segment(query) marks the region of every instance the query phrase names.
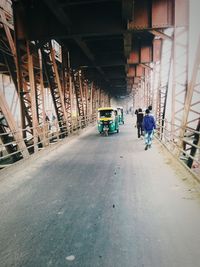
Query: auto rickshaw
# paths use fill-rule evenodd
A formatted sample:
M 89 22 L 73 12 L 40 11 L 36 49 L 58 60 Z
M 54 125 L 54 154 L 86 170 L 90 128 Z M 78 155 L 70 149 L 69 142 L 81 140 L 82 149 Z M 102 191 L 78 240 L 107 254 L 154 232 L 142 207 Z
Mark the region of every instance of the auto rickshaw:
M 115 109 L 111 107 L 104 107 L 98 109 L 98 129 L 99 133 L 103 134 L 106 136 L 108 136 L 108 133 L 112 133 L 119 132 L 119 125 L 118 118 L 117 109 Z
M 124 124 L 124 114 L 123 107 L 117 107 L 118 115 L 119 124 Z

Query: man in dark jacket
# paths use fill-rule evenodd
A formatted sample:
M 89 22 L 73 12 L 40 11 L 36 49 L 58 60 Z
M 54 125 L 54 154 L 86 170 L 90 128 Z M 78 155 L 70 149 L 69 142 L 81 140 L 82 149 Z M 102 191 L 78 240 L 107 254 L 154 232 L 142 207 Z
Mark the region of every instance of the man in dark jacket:
M 144 116 L 143 123 L 143 128 L 145 132 L 145 150 L 146 150 L 151 147 L 153 134 L 154 133 L 154 129 L 156 129 L 156 125 L 154 117 L 151 114 L 150 116 L 150 112 L 148 108 L 145 112 L 146 115 Z
M 138 132 L 138 137 L 139 139 L 142 134 L 143 136 L 143 125 L 142 127 L 143 119 L 143 113 L 141 108 L 139 108 L 137 114 L 137 121 L 136 121 Z

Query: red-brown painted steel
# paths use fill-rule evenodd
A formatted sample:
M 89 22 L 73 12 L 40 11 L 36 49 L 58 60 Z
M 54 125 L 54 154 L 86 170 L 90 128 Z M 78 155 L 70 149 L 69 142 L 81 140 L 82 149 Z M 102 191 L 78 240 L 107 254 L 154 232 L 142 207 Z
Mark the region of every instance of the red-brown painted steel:
M 152 3 L 152 28 L 170 27 L 173 26 L 174 21 L 173 17 L 173 13 L 174 1 L 172 0 L 153 0 Z

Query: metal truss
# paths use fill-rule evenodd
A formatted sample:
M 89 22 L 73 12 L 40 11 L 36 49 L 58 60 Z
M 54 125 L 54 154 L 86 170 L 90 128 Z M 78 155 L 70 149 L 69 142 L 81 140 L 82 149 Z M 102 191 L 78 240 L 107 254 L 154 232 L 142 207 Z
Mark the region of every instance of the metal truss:
M 88 101 L 88 96 L 89 92 L 88 81 L 86 79 L 82 79 L 82 84 L 83 100 L 83 104 L 84 110 L 85 118 L 86 122 L 89 114 L 88 105 L 89 104 Z
M 30 155 L 27 149 L 24 141 L 21 134 L 20 133 L 12 114 L 7 103 L 6 99 L 1 91 L 0 92 L 0 127 L 1 141 L 4 146 L 3 146 L 7 152 L 7 153 L 11 155 L 13 161 L 19 160 L 21 157 L 26 158 Z
M 3 22 L 5 32 L 5 36 L 8 44 L 10 54 L 5 53 L 4 56 L 6 65 L 14 83 L 20 99 L 22 116 L 22 122 L 23 136 L 27 138 L 27 132 L 35 136 L 33 133 L 33 129 L 37 129 L 38 133 L 38 121 L 43 124 L 43 115 L 41 119 L 41 114 L 44 108 L 41 104 L 43 97 L 41 90 L 38 86 L 41 87 L 42 83 L 40 83 L 41 73 L 37 78 L 36 70 L 39 69 L 39 63 L 37 63 L 38 55 L 36 54 L 33 55 L 33 51 L 31 51 L 31 44 L 23 42 L 24 47 L 23 51 L 18 47 L 23 43 L 20 43 L 16 40 L 16 45 L 13 39 L 12 27 L 7 22 L 5 13 L 1 9 L 0 11 L 1 19 Z M 32 105 L 35 100 L 37 104 Z M 31 96 L 34 95 L 34 97 Z
M 33 68 L 32 59 L 30 54 L 30 50 L 28 45 L 24 44 L 25 48 L 23 52 L 23 56 L 21 56 L 19 46 L 16 49 L 16 45 L 13 39 L 13 34 L 11 31 L 13 27 L 8 24 L 7 17 L 2 9 L 0 12 L 2 22 L 4 26 L 5 34 L 4 38 L 6 38 L 7 44 L 7 49 L 9 46 L 9 53 L 5 53 L 4 56 L 5 62 L 9 72 L 15 85 L 16 90 L 17 90 L 21 105 L 23 137 L 26 138 L 27 136 L 27 132 L 33 136 L 33 130 L 32 111 L 31 103 L 32 101 L 30 89 L 29 77 L 31 74 L 32 82 L 35 83 L 33 79 L 32 72 L 31 68 Z M 28 54 L 27 49 L 29 50 L 29 56 Z M 33 121 L 36 123 L 36 120 Z M 30 61 L 31 63 L 29 67 Z M 16 74 L 17 71 L 17 76 Z
M 39 67 L 34 70 L 34 72 L 36 79 L 37 82 L 35 83 L 36 95 L 36 103 L 37 117 L 39 125 L 44 125 L 45 121 L 45 104 L 44 87 L 43 72 L 44 74 L 42 59 L 42 54 L 40 49 L 39 48 L 37 57 L 35 58 Z
M 51 41 L 45 43 L 41 41 L 28 41 L 20 35 L 22 30 L 17 22 L 16 14 L 14 14 L 14 28 L 12 22 L 13 16 L 9 14 L 0 6 L 0 22 L 2 23 L 0 44 L 1 48 L 0 52 L 4 70 L 12 79 L 16 89 L 16 94 L 12 97 L 19 99 L 21 128 L 18 129 L 14 119 L 13 102 L 9 109 L 3 94 L 0 95 L 0 135 L 2 146 L 1 151 L 6 151 L 15 160 L 28 157 L 30 153 L 37 152 L 41 146 L 45 146 L 50 142 L 52 137 L 46 122 L 45 106 L 47 101 L 47 95 L 43 92 L 46 88 L 50 89 L 52 100 L 58 121 L 59 129 L 56 124 L 56 135 L 60 138 L 67 136 L 72 128 L 77 129 L 85 126 L 96 117 L 96 109 L 102 105 L 109 105 L 109 96 L 92 82 L 89 82 L 83 75 L 81 71 L 76 72 L 70 68 L 69 55 L 64 51 L 63 59 L 59 63 L 56 57 Z M 75 111 L 75 106 L 78 111 L 78 124 L 72 125 L 72 111 Z M 76 116 L 76 111 L 73 116 Z
M 61 137 L 65 137 L 67 130 L 67 113 L 65 108 L 63 91 L 62 90 L 60 79 L 58 71 L 58 68 L 55 57 L 55 53 L 52 47 L 51 42 L 48 42 L 41 48 L 43 61 L 46 77 L 51 93 L 55 110 L 57 117 L 60 130 L 63 134 Z
M 86 125 L 86 121 L 84 109 L 83 98 L 83 82 L 82 80 L 83 78 L 81 74 L 81 72 L 80 70 L 75 73 L 76 72 L 72 72 L 72 80 L 74 85 L 75 91 L 76 99 L 78 114 L 79 118 L 81 122 L 81 127 L 85 127 Z
M 63 89 L 65 109 L 67 114 L 67 124 L 69 128 L 70 129 L 71 129 L 72 123 L 72 100 L 73 94 L 72 85 L 72 81 L 70 72 L 66 72 L 64 77 L 65 81 Z
M 64 103 L 67 116 L 67 124 L 69 129 L 71 129 L 72 125 L 72 110 L 73 102 L 72 104 L 73 94 L 73 87 L 71 74 L 70 63 L 69 52 L 62 47 L 62 71 L 61 78 L 62 76 L 62 81 L 61 86 L 62 84 L 62 89 L 64 97 Z
M 91 85 L 91 99 L 92 111 L 92 115 L 96 114 L 97 106 L 97 91 L 95 86 L 93 82 Z
M 183 155 L 186 155 L 187 163 L 188 167 L 200 167 L 198 165 L 200 161 L 200 36 L 197 49 L 191 80 L 188 86 L 188 89 L 186 94 L 185 101 L 183 116 L 181 126 L 181 134 L 180 136 L 182 145 L 180 146 L 184 148 Z
M 157 97 L 156 106 L 156 120 L 158 127 L 159 138 L 162 140 L 163 136 L 164 127 L 166 110 L 168 94 L 169 83 L 171 67 L 172 59 L 172 50 L 173 48 L 172 41 L 167 39 L 168 40 L 163 40 L 162 44 L 161 55 L 161 60 L 160 64 L 159 71 L 158 83 L 156 93 Z M 155 75 L 156 73 L 156 68 L 155 70 Z
M 188 88 L 188 30 L 188 3 L 184 1 L 183 6 L 187 7 L 185 17 L 184 24 L 179 25 L 178 16 L 178 11 L 179 7 L 175 3 L 175 23 L 173 41 L 173 75 L 172 80 L 173 78 L 172 85 L 172 108 L 171 112 L 172 116 L 171 125 L 171 138 L 177 143 L 181 132 L 181 125 L 184 112 L 185 99 Z

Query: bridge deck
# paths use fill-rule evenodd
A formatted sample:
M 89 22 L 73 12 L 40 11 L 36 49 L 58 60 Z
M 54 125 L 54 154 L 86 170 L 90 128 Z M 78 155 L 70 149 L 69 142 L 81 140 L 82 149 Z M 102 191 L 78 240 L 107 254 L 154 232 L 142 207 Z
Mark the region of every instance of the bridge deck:
M 128 123 L 121 127 L 120 133 L 106 137 L 99 136 L 95 128 L 88 130 L 75 139 L 64 142 L 61 146 L 38 159 L 24 162 L 15 172 L 11 171 L 8 177 L 0 180 L 0 266 L 42 266 L 119 267 L 145 266 L 154 267 L 189 267 L 199 266 L 199 257 L 200 237 L 199 233 L 200 217 L 200 196 L 197 185 L 186 171 L 178 164 L 154 141 L 153 146 L 150 150 L 144 151 L 144 141 L 137 139 L 136 130 L 133 126 L 132 117 L 127 117 Z

